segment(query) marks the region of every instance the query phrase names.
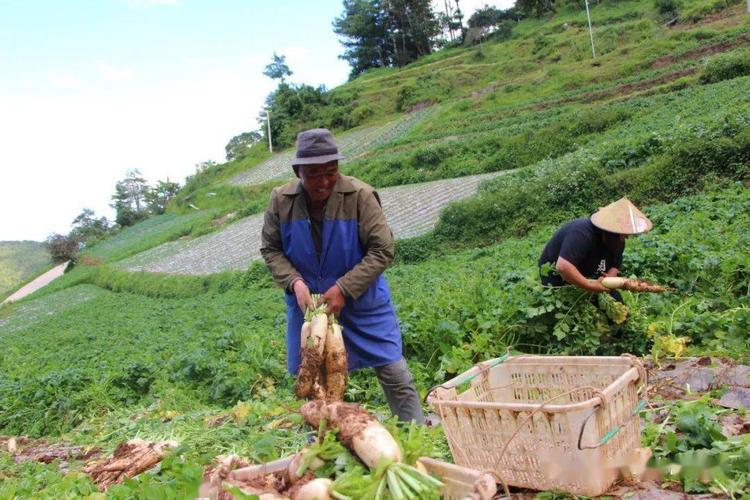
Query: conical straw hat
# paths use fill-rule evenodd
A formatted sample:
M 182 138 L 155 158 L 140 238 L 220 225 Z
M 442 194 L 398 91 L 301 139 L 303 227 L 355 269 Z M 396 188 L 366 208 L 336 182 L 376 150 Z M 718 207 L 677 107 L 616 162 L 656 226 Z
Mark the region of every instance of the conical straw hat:
M 653 226 L 652 222 L 629 200 L 623 197 L 619 200 L 601 208 L 591 216 L 592 223 L 597 227 L 603 230 L 614 233 L 630 235 L 643 233 L 649 231 Z

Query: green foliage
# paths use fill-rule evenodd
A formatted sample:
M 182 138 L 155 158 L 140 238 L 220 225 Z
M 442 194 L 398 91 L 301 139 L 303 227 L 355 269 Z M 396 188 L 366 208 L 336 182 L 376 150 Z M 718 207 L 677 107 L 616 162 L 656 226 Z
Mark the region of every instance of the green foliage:
M 242 134 L 232 137 L 225 147 L 226 157 L 227 161 L 231 161 L 243 157 L 253 145 L 258 143 L 262 138 L 261 134 L 255 131 L 240 133 Z
M 71 225 L 72 228 L 68 236 L 83 242 L 89 245 L 108 236 L 112 228 L 109 220 L 104 216 L 97 218 L 94 211 L 86 208 L 74 219 Z
M 397 66 L 401 67 L 431 52 L 439 34 L 439 25 L 429 1 L 425 0 L 398 1 L 364 0 L 345 0 L 341 17 L 335 19 L 333 24 L 335 33 L 343 38 L 342 43 L 346 49 L 341 58 L 349 62 L 351 69 L 351 76 L 355 76 L 370 68 Z
M 667 406 L 668 412 L 665 420 L 661 423 L 651 422 L 646 425 L 643 437 L 644 445 L 651 447 L 654 451 L 653 462 L 665 472 L 665 479 L 680 481 L 686 493 L 711 493 L 734 498 L 738 498 L 750 488 L 750 433 L 730 438 L 724 436 L 717 417 L 726 410 L 718 408 L 709 402 L 707 396 L 699 399 L 674 403 Z
M 679 0 L 655 0 L 654 4 L 658 12 L 663 18 L 668 19 L 672 19 L 678 16 L 683 3 Z
M 744 49 L 717 56 L 709 59 L 703 72 L 700 78 L 702 83 L 714 83 L 743 76 L 750 75 L 750 50 Z
M 29 241 L 0 242 L 0 297 L 4 297 L 19 286 L 47 269 L 51 265 L 50 257 L 42 243 Z
M 111 206 L 115 209 L 116 213 L 115 222 L 122 227 L 130 226 L 148 217 L 147 206 L 145 195 L 149 189 L 145 179 L 138 169 L 132 169 L 127 172 L 124 179 L 116 183 L 115 192 L 111 198 L 112 202 Z
M 750 137 L 743 127 L 749 116 L 742 112 L 718 115 L 710 128 L 703 122 L 692 129 L 687 124 L 687 115 L 681 115 L 682 125 L 680 135 L 674 136 L 674 131 L 663 129 L 664 136 L 653 132 L 656 122 L 650 122 L 651 133 L 627 135 L 628 127 L 616 128 L 616 140 L 600 143 L 589 150 L 582 149 L 555 162 L 542 162 L 535 167 L 491 181 L 477 197 L 451 205 L 442 214 L 435 231 L 436 236 L 444 241 L 458 241 L 472 243 L 486 242 L 510 234 L 523 235 L 540 223 L 559 222 L 567 218 L 593 213 L 595 209 L 625 195 L 641 203 L 673 200 L 682 195 L 698 192 L 707 184 L 717 179 L 741 180 L 748 177 L 750 160 Z
M 70 261 L 75 263 L 78 259 L 78 255 L 83 242 L 74 236 L 58 234 L 50 234 L 44 244 L 45 247 L 53 262 L 58 264 Z
M 274 52 L 272 57 L 272 61 L 265 68 L 263 74 L 272 79 L 279 79 L 283 82 L 285 78 L 292 75 L 293 73 L 285 63 L 286 57 L 282 55 L 278 55 Z
M 709 15 L 726 9 L 731 6 L 743 2 L 740 0 L 705 0 L 692 3 L 689 8 L 685 9 L 683 14 L 680 19 L 685 22 L 697 22 Z

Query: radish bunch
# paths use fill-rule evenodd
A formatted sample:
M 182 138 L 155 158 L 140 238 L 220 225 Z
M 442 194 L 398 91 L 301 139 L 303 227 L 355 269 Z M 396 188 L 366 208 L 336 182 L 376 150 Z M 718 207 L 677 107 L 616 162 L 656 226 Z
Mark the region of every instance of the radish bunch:
M 313 294 L 313 306 L 305 312 L 305 321 L 301 329 L 300 345 L 301 361 L 295 386 L 295 394 L 300 398 L 326 399 L 332 401 L 342 401 L 348 378 L 348 369 L 346 352 L 341 327 L 336 321 L 335 316 L 326 314 L 327 304 L 321 301 L 321 295 Z

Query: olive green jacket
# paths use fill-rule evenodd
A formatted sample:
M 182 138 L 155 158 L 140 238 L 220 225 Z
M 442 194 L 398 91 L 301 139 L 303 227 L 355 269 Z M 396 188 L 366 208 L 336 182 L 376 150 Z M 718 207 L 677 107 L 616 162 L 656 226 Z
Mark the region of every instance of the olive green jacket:
M 324 224 L 330 221 L 357 221 L 359 242 L 364 256 L 361 261 L 342 276 L 336 278 L 336 283 L 347 298 L 356 299 L 371 285 L 394 259 L 394 241 L 392 232 L 387 224 L 378 195 L 372 187 L 356 178 L 342 175 L 335 185 L 324 211 Z M 299 179 L 294 179 L 288 183 L 274 189 L 264 219 L 261 253 L 276 283 L 290 293 L 293 282 L 303 278 L 286 256 L 283 245 L 282 227 L 290 222 L 310 219 L 307 204 L 307 198 Z M 323 294 L 326 290 L 313 290 Z

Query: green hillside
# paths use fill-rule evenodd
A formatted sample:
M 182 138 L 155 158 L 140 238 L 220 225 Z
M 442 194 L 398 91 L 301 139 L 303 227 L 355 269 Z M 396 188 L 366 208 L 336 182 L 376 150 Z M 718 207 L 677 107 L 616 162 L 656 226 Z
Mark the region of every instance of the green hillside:
M 33 278 L 51 266 L 50 257 L 42 243 L 30 241 L 9 241 L 0 243 L 0 299 L 9 295 L 22 284 Z
M 382 188 L 495 172 L 505 173 L 481 184 L 478 194 L 447 206 L 431 232 L 397 242 L 397 262 L 387 271 L 404 339 L 404 352 L 421 394 L 481 361 L 507 352 L 551 354 L 616 355 L 628 352 L 660 362 L 682 355 L 723 357 L 750 365 L 750 188 L 750 20 L 743 3 L 699 0 L 681 2 L 678 15 L 665 19 L 651 0 L 592 3 L 597 59 L 591 57 L 585 12 L 568 5 L 549 17 L 519 21 L 507 39 L 439 51 L 404 68 L 372 70 L 330 92 L 347 98 L 330 101 L 360 120 L 352 129 L 334 131 L 350 153 L 341 170 Z M 23 301 L 0 307 L 0 435 L 25 435 L 50 441 L 98 446 L 109 452 L 125 439 L 175 439 L 184 446 L 156 472 L 110 490 L 111 498 L 180 498 L 196 491 L 204 466 L 220 454 L 236 453 L 258 462 L 285 456 L 305 444 L 310 433 L 301 423 L 292 389 L 294 381 L 285 371 L 285 315 L 282 297 L 261 262 L 247 262 L 247 269 L 196 276 L 128 272 L 120 263 L 169 254 L 169 248 L 188 249 L 205 234 L 220 243 L 231 224 L 248 223 L 265 208 L 270 190 L 293 174 L 284 166 L 290 151 L 270 155 L 260 143 L 238 160 L 215 166 L 193 177 L 161 216 L 148 219 L 88 249 L 79 266 Z M 654 222 L 654 231 L 629 240 L 622 271 L 669 286 L 666 294 L 623 293 L 627 312 L 607 297 L 594 300 L 572 288 L 544 289 L 539 285 L 536 261 L 544 244 L 561 221 L 588 214 L 621 196 L 629 196 Z M 713 493 L 738 498 L 750 491 L 748 434 L 724 438 L 718 421 L 741 413 L 715 406 L 723 388 L 703 393 L 684 392 L 684 401 L 659 401 L 642 413 L 645 445 L 654 449 L 654 463 L 687 463 L 698 455 L 713 464 L 709 475 L 697 477 L 689 467 L 673 468 L 671 488 L 690 493 Z M 78 498 L 94 493 L 94 486 L 73 459 L 62 473 L 57 464 L 19 463 L 0 449 L 0 498 Z M 371 371 L 353 374 L 345 397 L 387 415 L 386 401 Z M 451 460 L 440 428 L 423 431 L 427 453 Z M 193 257 L 225 270 L 223 255 L 197 252 Z M 415 428 L 403 426 L 403 437 L 416 435 Z M 225 241 L 228 253 L 243 242 Z

